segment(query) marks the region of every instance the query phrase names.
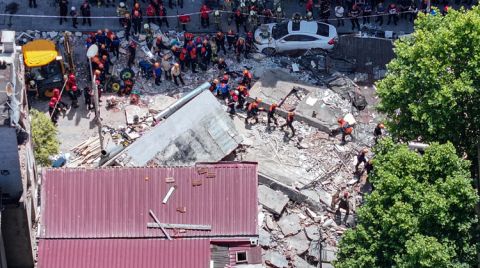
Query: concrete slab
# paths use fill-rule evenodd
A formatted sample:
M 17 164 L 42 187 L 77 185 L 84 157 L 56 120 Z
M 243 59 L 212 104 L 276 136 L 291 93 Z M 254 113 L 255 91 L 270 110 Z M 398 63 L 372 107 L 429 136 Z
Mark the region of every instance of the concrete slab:
M 129 105 L 125 107 L 125 112 L 126 120 L 127 124 L 132 124 L 134 123 L 134 119 L 136 116 L 140 120 L 148 115 L 149 111 L 148 112 L 148 108 L 142 108 L 136 105 Z
M 277 222 L 283 234 L 286 236 L 297 234 L 301 229 L 300 220 L 299 216 L 296 214 L 292 214 L 284 216 Z
M 300 257 L 299 256 L 295 256 L 293 259 L 293 267 L 298 268 L 313 268 L 316 266 L 311 265 L 306 261 Z
M 284 268 L 288 267 L 288 262 L 286 258 L 286 257 L 279 253 L 274 251 L 268 251 L 263 258 L 267 264 L 277 268 Z
M 272 241 L 271 236 L 271 234 L 265 230 L 264 229 L 260 229 L 259 234 L 259 245 L 262 247 L 270 247 Z
M 149 105 L 149 110 L 152 112 L 157 113 L 164 110 L 171 105 L 177 101 L 177 99 L 175 98 L 164 95 L 156 95 L 158 96 L 154 96 L 151 100 L 151 102 Z
M 278 191 L 275 191 L 266 186 L 262 185 L 261 184 L 258 188 L 258 195 L 259 203 L 266 209 L 279 216 L 290 199 L 287 196 L 282 193 Z
M 312 225 L 311 225 L 307 227 L 306 226 L 305 231 L 306 237 L 311 240 L 315 241 L 320 239 L 320 235 L 318 226 Z
M 299 233 L 293 236 L 287 237 L 286 240 L 288 247 L 292 249 L 297 255 L 301 255 L 306 252 L 309 248 L 309 242 L 304 232 L 299 232 Z

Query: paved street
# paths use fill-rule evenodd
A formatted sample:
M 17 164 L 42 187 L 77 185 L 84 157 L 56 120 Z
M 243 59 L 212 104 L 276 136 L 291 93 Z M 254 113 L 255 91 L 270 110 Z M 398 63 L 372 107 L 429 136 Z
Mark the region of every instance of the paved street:
M 73 30 L 70 18 L 67 23 L 59 24 L 59 18 L 46 18 L 38 17 L 34 18 L 28 17 L 11 17 L 12 29 L 19 31 L 31 30 L 52 31 Z M 59 16 L 59 9 L 52 4 L 55 0 L 37 0 L 38 4 L 38 8 L 28 8 L 28 0 L 23 0 L 19 2 L 18 14 L 23 14 L 45 16 Z M 77 31 L 94 31 L 100 28 L 108 28 L 114 30 L 120 30 L 120 25 L 117 18 L 105 18 L 103 19 L 92 19 L 92 27 L 81 25 L 81 19 L 79 19 L 80 24 Z M 167 15 L 169 16 L 178 14 L 198 12 L 203 2 L 198 0 L 190 1 L 185 1 L 183 9 L 169 9 L 167 4 Z M 391 25 L 383 25 L 382 30 L 391 30 L 400 33 L 410 33 L 413 29 L 413 25 L 401 18 L 397 26 Z M 305 8 L 304 4 L 300 4 L 296 1 L 282 1 L 286 15 L 289 17 L 295 12 L 304 13 Z M 116 16 L 116 8 L 112 7 L 98 7 L 92 4 L 92 17 L 109 17 Z M 215 31 L 214 26 L 210 24 L 210 28 L 206 29 L 201 28 L 199 15 L 192 15 L 192 21 L 188 26 L 188 31 L 198 32 Z M 338 33 L 347 33 L 351 32 L 351 22 L 347 19 L 344 26 L 338 28 Z M 170 30 L 179 30 L 176 18 L 169 18 Z M 3 16 L 0 19 L 0 28 L 8 28 L 9 17 Z M 78 11 L 83 0 L 70 0 L 70 6 L 76 6 Z M 12 2 L 8 0 L 0 0 L 0 10 L 4 11 L 6 5 Z M 143 11 L 146 9 L 147 3 L 141 3 Z M 224 30 L 228 30 L 228 25 L 224 25 Z M 336 21 L 329 22 L 336 26 Z M 130 6 L 132 1 L 127 1 Z M 332 10 L 332 19 L 334 13 Z M 233 23 L 231 27 L 235 27 Z

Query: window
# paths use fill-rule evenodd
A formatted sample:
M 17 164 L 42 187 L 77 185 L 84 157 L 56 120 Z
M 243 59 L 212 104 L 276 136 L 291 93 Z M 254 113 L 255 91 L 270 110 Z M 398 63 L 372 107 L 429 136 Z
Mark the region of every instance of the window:
M 240 252 L 236 252 L 236 263 L 247 263 L 247 255 L 246 251 L 238 251 Z
M 319 35 L 328 37 L 329 35 L 329 25 L 322 23 L 317 23 L 318 27 L 317 30 L 317 34 Z
M 312 36 L 304 35 L 290 35 L 284 38 L 285 41 L 315 41 L 318 39 Z

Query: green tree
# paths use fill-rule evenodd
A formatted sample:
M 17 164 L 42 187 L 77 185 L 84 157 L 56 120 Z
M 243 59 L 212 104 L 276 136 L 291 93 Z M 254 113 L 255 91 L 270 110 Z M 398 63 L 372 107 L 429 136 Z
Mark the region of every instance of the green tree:
M 366 199 L 365 204 L 358 210 L 358 224 L 356 228 L 346 232 L 339 244 L 339 251 L 335 268 L 403 267 L 407 268 L 436 267 L 469 267 L 476 263 L 476 251 L 478 246 L 475 242 L 475 227 L 478 220 L 474 210 L 479 198 L 470 183 L 469 162 L 458 157 L 454 146 L 450 143 L 442 145 L 435 143 L 431 144 L 422 155 L 408 149 L 406 145 L 396 144 L 390 139 L 384 139 L 374 150 L 376 154 L 374 161 L 375 170 L 369 179 L 376 189 Z
M 446 16 L 436 16 L 420 14 L 415 23 L 415 30 L 410 38 L 404 38 L 395 42 L 395 58 L 387 66 L 387 76 L 378 83 L 378 94 L 381 99 L 378 110 L 386 114 L 390 120 L 387 124 L 389 130 L 393 136 L 402 140 L 408 140 L 419 139 L 427 142 L 436 141 L 441 143 L 452 142 L 460 153 L 466 153 L 472 161 L 476 155 L 476 146 L 479 142 L 480 125 L 480 10 L 477 6 L 468 11 L 462 9 L 458 11 L 450 9 Z
M 57 136 L 57 130 L 55 125 L 51 121 L 48 115 L 37 110 L 33 109 L 30 111 L 31 121 L 31 128 L 33 144 L 34 152 L 37 163 L 43 166 L 51 166 L 51 161 L 47 158 L 50 156 L 59 153 L 59 144 Z

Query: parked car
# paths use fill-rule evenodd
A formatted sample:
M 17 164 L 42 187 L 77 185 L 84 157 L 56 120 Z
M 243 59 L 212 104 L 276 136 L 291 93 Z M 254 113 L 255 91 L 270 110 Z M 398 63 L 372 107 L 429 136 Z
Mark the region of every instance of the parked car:
M 264 24 L 259 27 L 255 32 L 255 44 L 258 51 L 268 55 L 274 54 L 278 52 L 282 52 L 294 50 L 309 49 L 317 49 L 332 50 L 338 39 L 336 28 L 333 26 L 325 23 L 313 21 L 301 21 L 297 22 L 289 21 L 288 22 Z

